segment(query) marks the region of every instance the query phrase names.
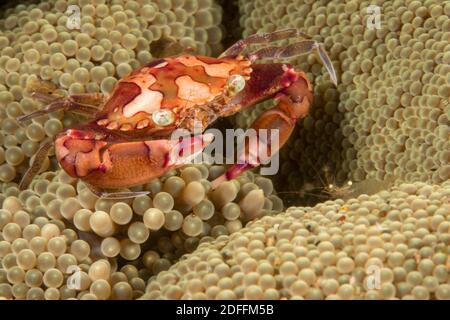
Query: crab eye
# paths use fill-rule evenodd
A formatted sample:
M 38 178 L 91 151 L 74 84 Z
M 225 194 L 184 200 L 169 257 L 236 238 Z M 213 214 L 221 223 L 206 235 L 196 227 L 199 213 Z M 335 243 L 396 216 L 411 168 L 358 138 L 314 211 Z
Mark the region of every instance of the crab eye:
M 227 81 L 227 86 L 228 90 L 231 95 L 235 95 L 244 89 L 246 83 L 244 77 L 240 75 L 236 74 L 237 75 L 232 75 Z
M 174 113 L 170 110 L 166 109 L 161 109 L 163 110 L 159 110 L 152 113 L 152 119 L 154 123 L 160 126 L 167 126 L 173 123 L 175 119 L 175 117 Z

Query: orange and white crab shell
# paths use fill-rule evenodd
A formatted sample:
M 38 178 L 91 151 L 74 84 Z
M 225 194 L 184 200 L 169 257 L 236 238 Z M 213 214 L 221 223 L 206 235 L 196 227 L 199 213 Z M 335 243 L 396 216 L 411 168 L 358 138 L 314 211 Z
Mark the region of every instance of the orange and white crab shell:
M 250 66 L 251 62 L 241 57 L 235 58 L 214 58 L 203 56 L 182 55 L 160 59 L 138 69 L 128 76 L 118 81 L 110 97 L 104 106 L 103 110 L 96 117 L 97 124 L 108 129 L 124 131 L 159 128 L 161 124 L 155 121 L 154 113 L 162 110 L 173 118 L 168 120 L 168 124 L 176 124 L 180 117 L 181 111 L 203 105 L 219 97 L 228 95 L 227 86 L 228 79 L 234 75 L 240 75 L 247 80 L 252 70 Z

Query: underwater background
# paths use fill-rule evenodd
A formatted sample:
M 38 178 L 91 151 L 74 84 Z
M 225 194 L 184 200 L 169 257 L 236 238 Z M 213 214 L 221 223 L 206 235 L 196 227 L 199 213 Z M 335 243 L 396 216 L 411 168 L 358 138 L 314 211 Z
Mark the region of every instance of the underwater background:
M 450 299 L 450 3 L 446 1 L 414 1 L 212 0 L 50 0 L 46 1 L 8 1 L 1 5 L 0 32 L 0 299 L 431 299 Z M 84 119 L 69 112 L 55 112 L 20 124 L 15 118 L 43 107 L 26 91 L 28 84 L 38 78 L 53 82 L 61 95 L 89 92 L 110 93 L 118 79 L 157 57 L 170 55 L 191 47 L 197 54 L 217 56 L 237 40 L 259 32 L 268 32 L 295 27 L 323 43 L 338 74 L 338 84 L 335 88 L 319 58 L 313 54 L 285 60 L 306 73 L 313 86 L 314 102 L 309 115 L 299 121 L 291 138 L 280 152 L 281 168 L 276 176 L 260 176 L 257 171 L 247 173 L 212 190 L 210 182 L 226 170 L 220 165 L 188 165 L 132 190 L 151 190 L 150 195 L 122 201 L 99 199 L 81 182 L 60 169 L 52 153 L 28 189 L 21 192 L 17 186 L 43 140 Z M 224 125 L 243 129 L 274 103 L 268 101 L 240 112 Z M 74 13 L 66 12 L 72 4 L 79 8 L 79 28 L 68 28 Z M 380 26 L 370 28 L 373 15 L 379 13 Z M 296 40 L 290 39 L 279 43 L 281 47 Z M 79 278 L 75 289 L 73 285 L 74 273 Z M 372 4 L 377 10 L 367 11 Z

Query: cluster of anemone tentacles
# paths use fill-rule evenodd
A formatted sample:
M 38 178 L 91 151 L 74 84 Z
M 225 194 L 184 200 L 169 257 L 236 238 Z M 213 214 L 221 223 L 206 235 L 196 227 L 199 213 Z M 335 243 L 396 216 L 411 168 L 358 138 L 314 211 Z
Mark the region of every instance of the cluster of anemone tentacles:
M 432 0 L 421 1 L 411 0 L 381 1 L 322 1 L 302 0 L 288 1 L 240 0 L 241 24 L 244 28 L 244 37 L 257 32 L 269 32 L 287 27 L 298 28 L 324 44 L 338 73 L 339 83 L 337 87 L 333 86 L 317 55 L 300 56 L 287 61 L 306 72 L 313 84 L 315 100 L 310 114 L 299 122 L 288 147 L 282 151 L 283 165 L 280 178 L 284 185 L 289 182 L 286 189 L 299 191 L 311 182 L 320 187 L 318 174 L 323 175 L 322 169 L 327 168 L 333 173 L 329 180 L 343 184 L 346 180 L 359 181 L 369 178 L 385 181 L 411 182 L 416 181 L 439 183 L 450 179 L 450 76 L 450 3 Z M 240 114 L 238 121 L 241 126 L 250 123 L 261 110 L 267 108 L 269 103 Z M 380 27 L 373 25 L 375 11 L 367 10 L 370 5 L 379 6 Z

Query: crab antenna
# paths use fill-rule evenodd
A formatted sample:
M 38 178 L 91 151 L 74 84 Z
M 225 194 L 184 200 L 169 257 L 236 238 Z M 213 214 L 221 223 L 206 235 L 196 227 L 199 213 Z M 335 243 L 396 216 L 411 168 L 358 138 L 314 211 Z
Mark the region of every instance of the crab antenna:
M 39 172 L 41 168 L 46 156 L 47 156 L 50 149 L 53 144 L 52 139 L 51 141 L 49 137 L 40 147 L 37 152 L 36 151 L 35 157 L 30 167 L 25 173 L 19 185 L 19 190 L 23 190 L 27 188 L 33 179 L 35 175 Z

